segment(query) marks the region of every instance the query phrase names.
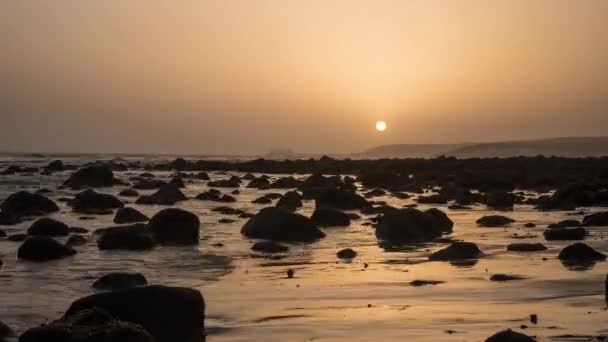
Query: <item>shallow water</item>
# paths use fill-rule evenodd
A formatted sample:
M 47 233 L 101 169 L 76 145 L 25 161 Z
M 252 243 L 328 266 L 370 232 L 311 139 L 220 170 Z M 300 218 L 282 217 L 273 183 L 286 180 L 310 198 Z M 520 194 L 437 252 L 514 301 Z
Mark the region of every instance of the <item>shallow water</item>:
M 584 270 L 573 270 L 563 265 L 555 256 L 569 242 L 545 242 L 541 234 L 547 224 L 568 218 L 582 218 L 561 212 L 538 212 L 527 206 L 519 206 L 507 215 L 518 221 L 509 228 L 481 228 L 474 223 L 479 217 L 493 212 L 479 206 L 470 211 L 453 211 L 439 205 L 456 224 L 451 238 L 476 242 L 486 255 L 472 266 L 455 265 L 445 262 L 426 262 L 426 255 L 446 244 L 430 244 L 388 251 L 379 247 L 372 227 L 362 225 L 367 219 L 355 220 L 349 228 L 326 228 L 327 238 L 315 243 L 304 245 L 290 245 L 291 250 L 280 258 L 261 258 L 249 252 L 252 242 L 239 234 L 245 219 L 236 218 L 234 223 L 217 223 L 225 215 L 210 211 L 213 207 L 227 205 L 254 213 L 264 206 L 249 203 L 265 192 L 241 187 L 237 203 L 229 204 L 192 200 L 177 205 L 199 215 L 201 222 L 201 244 L 197 247 L 160 247 L 148 252 L 98 251 L 93 236 L 87 245 L 76 247 L 79 253 L 72 258 L 40 264 L 18 261 L 15 254 L 19 243 L 0 240 L 0 255 L 5 264 L 0 270 L 0 319 L 19 332 L 61 316 L 73 300 L 93 292 L 90 285 L 100 275 L 113 271 L 135 271 L 143 273 L 150 283 L 186 286 L 200 289 L 206 300 L 209 341 L 287 340 L 302 341 L 397 341 L 406 338 L 421 341 L 480 341 L 499 330 L 527 325 L 525 332 L 542 340 L 567 340 L 556 336 L 608 334 L 603 324 L 608 317 L 604 296 L 604 281 L 608 268 L 604 261 Z M 66 179 L 68 173 L 59 173 L 52 176 L 0 176 L 0 200 L 19 189 L 36 190 L 42 187 L 54 189 Z M 80 220 L 65 204 L 58 202 L 62 210 L 52 216 L 72 226 L 84 227 L 91 230 L 112 225 L 113 215 L 95 216 L 95 220 Z M 548 251 L 531 253 L 506 252 L 506 245 L 515 242 L 542 242 L 549 247 Z M 586 243 L 603 252 L 608 252 L 608 244 L 601 229 L 593 229 Z M 338 261 L 334 253 L 346 246 L 355 249 L 360 255 L 351 262 Z M 497 272 L 524 276 L 523 280 L 504 282 L 490 282 L 489 277 Z M 206 190 L 206 181 L 187 183 L 186 195 L 192 197 Z M 418 287 L 409 286 L 412 280 L 438 280 L 446 283 Z M 9 234 L 26 230 L 31 221 L 4 228 Z M 131 205 L 150 216 L 164 207 Z M 379 197 L 396 206 L 411 204 L 411 200 Z M 75 192 L 58 190 L 47 196 L 56 200 Z M 314 203 L 306 200 L 302 213 L 310 216 Z M 529 322 L 529 314 L 538 314 L 538 325 Z M 117 177 L 127 179 L 134 172 L 117 172 Z M 295 277 L 289 280 L 285 274 L 289 268 L 295 270 Z M 98 190 L 117 194 L 121 187 Z M 526 222 L 536 222 L 537 228 L 523 228 Z M 225 178 L 229 176 L 211 173 L 213 179 Z M 31 164 L 45 164 L 49 161 L 31 160 Z M 168 177 L 170 173 L 156 172 L 159 177 Z M 514 235 L 531 237 L 517 240 Z M 233 189 L 221 189 L 228 194 Z

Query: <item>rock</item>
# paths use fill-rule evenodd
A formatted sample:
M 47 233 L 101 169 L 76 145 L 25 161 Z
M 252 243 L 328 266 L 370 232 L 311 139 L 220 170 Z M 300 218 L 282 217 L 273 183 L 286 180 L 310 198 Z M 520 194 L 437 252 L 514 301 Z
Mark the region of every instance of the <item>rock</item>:
M 112 227 L 101 230 L 101 235 L 97 242 L 98 248 L 101 250 L 150 250 L 154 248 L 155 242 L 145 224 L 134 224 L 136 225 L 121 227 Z
M 185 201 L 189 199 L 176 187 L 172 185 L 168 184 L 159 189 L 158 191 L 153 194 L 149 195 L 145 195 L 138 198 L 135 204 L 156 205 L 173 205 L 181 201 Z
M 603 254 L 583 243 L 576 243 L 566 247 L 562 250 L 558 256 L 558 259 L 573 262 L 581 261 L 582 262 L 588 261 L 605 260 L 607 256 Z
M 109 187 L 113 186 L 115 182 L 112 169 L 110 166 L 102 164 L 96 164 L 94 165 L 86 166 L 76 171 L 65 181 L 63 185 L 70 188 L 77 189 L 85 187 L 99 188 L 100 187 Z
M 15 234 L 8 236 L 7 240 L 9 241 L 16 242 L 20 242 L 24 241 L 29 237 L 25 234 L 18 233 L 20 234 Z
M 357 252 L 352 249 L 348 248 L 344 249 L 343 249 L 337 252 L 337 257 L 341 259 L 353 259 L 357 256 Z
M 489 207 L 493 209 L 512 209 L 514 205 L 515 200 L 515 196 L 513 194 L 504 192 L 495 192 L 487 195 L 486 204 Z
M 268 196 L 264 195 L 252 201 L 252 203 L 257 204 L 270 204 L 272 203 L 272 199 Z
M 181 176 L 177 176 L 175 177 L 174 177 L 170 180 L 169 184 L 172 185 L 177 188 L 184 188 L 186 187 Z
M 515 244 L 510 244 L 507 246 L 507 250 L 509 251 L 526 252 L 531 252 L 542 251 L 547 250 L 547 247 L 541 243 L 513 243 Z
M 286 252 L 290 249 L 288 247 L 273 241 L 258 241 L 250 248 L 254 251 L 265 253 L 281 253 Z
M 19 248 L 17 254 L 18 258 L 29 261 L 41 262 L 64 258 L 76 254 L 76 251 L 70 247 L 63 245 L 51 238 L 40 236 L 28 237 L 23 244 Z
M 200 222 L 198 216 L 190 212 L 176 208 L 171 208 L 162 210 L 152 217 L 148 225 L 148 227 L 156 241 L 161 244 L 176 245 L 181 245 L 198 244 L 200 237 Z
M 463 205 L 455 204 L 448 206 L 448 209 L 453 210 L 471 210 L 472 208 L 473 207 Z
M 238 209 L 226 206 L 219 206 L 221 207 L 216 207 L 211 209 L 211 211 L 216 212 L 218 212 L 225 215 L 238 215 L 242 217 L 245 217 L 242 215 L 246 215 L 246 214 L 242 209 Z
M 7 237 L 7 234 L 4 230 L 0 229 L 0 238 L 4 238 Z
M 195 175 L 196 180 L 197 179 L 202 180 L 210 180 L 210 179 L 209 175 L 205 172 L 200 172 Z
M 247 180 L 252 180 L 256 178 L 253 174 L 249 173 L 245 174 L 242 178 L 242 179 Z
M 34 222 L 29 228 L 27 232 L 28 235 L 32 235 L 51 236 L 49 237 L 58 236 L 67 236 L 69 233 L 69 227 L 62 222 L 50 218 L 44 217 L 46 218 L 41 218 Z
M 119 196 L 126 197 L 138 197 L 139 195 L 139 194 L 135 189 L 127 188 L 129 189 L 125 189 L 119 192 Z
M 387 241 L 393 243 L 413 243 L 430 241 L 452 231 L 453 223 L 445 214 L 438 210 L 429 210 L 425 212 L 412 208 L 393 210 L 386 213 L 379 223 L 376 229 L 376 235 L 379 240 Z
M 81 235 L 75 234 L 69 237 L 66 243 L 67 246 L 71 247 L 76 246 L 80 246 L 85 244 L 88 242 L 87 238 Z
M 454 242 L 449 246 L 445 248 L 433 253 L 429 256 L 429 260 L 434 261 L 451 261 L 458 260 L 477 259 L 482 253 L 475 243 L 468 242 Z
M 195 198 L 199 200 L 205 200 L 218 201 L 220 198 L 222 194 L 219 190 L 215 189 L 209 189 L 209 190 L 198 195 Z
M 255 216 L 248 220 L 242 228 L 241 233 L 246 236 L 252 238 L 266 239 L 276 241 L 292 241 L 311 242 L 326 236 L 311 220 L 304 216 L 293 213 L 285 209 L 278 207 L 269 207 L 261 210 Z
M 48 171 L 53 172 L 63 171 L 65 170 L 65 166 L 63 162 L 60 160 L 55 160 L 51 162 L 44 168 Z
M 203 342 L 205 338 L 204 320 L 205 316 L 205 302 L 200 292 L 194 289 L 154 285 L 150 286 L 133 288 L 122 291 L 100 293 L 79 299 L 72 304 L 64 316 L 68 317 L 79 311 L 95 308 L 105 310 L 114 317 L 120 317 L 121 321 L 140 325 L 153 336 L 155 342 L 173 342 L 177 341 L 198 342 Z
M 260 177 L 258 178 L 253 179 L 248 183 L 247 187 L 250 188 L 263 189 L 267 189 L 270 187 L 270 183 L 268 179 L 264 177 Z
M 543 232 L 544 237 L 547 241 L 562 240 L 583 240 L 587 234 L 586 228 L 581 227 L 575 228 L 560 228 L 548 229 Z
M 598 212 L 600 213 L 596 213 L 584 216 L 582 224 L 585 226 L 608 226 L 608 212 Z
M 317 207 L 332 207 L 337 209 L 346 210 L 365 209 L 371 207 L 371 204 L 363 197 L 354 192 L 354 191 L 338 189 L 326 189 L 318 192 L 314 198 Z
M 208 182 L 208 186 L 211 187 L 222 187 L 235 188 L 240 187 L 241 179 L 237 176 L 232 176 L 231 178 Z
M 270 185 L 270 188 L 277 189 L 292 189 L 297 188 L 301 185 L 300 181 L 291 176 L 287 176 L 278 179 Z
M 154 342 L 154 338 L 144 329 L 140 326 L 135 324 L 122 322 L 115 319 L 110 314 L 103 310 L 96 308 L 92 308 L 75 312 L 68 316 L 43 326 L 30 329 L 19 337 L 19 342 L 42 342 L 46 341 L 61 342 Z
M 114 291 L 118 291 L 136 287 L 144 286 L 148 285 L 147 279 L 143 275 L 139 273 L 117 272 L 103 275 L 92 284 L 92 287 L 98 290 Z
M 490 215 L 488 216 L 484 216 L 477 220 L 476 223 L 481 226 L 484 227 L 504 227 L 509 225 L 514 222 L 516 221 L 508 217 L 500 215 Z
M 119 208 L 116 212 L 113 222 L 117 224 L 124 224 L 141 222 L 145 222 L 149 220 L 147 216 L 135 209 L 130 207 L 122 207 L 124 208 Z
M 535 342 L 534 339 L 524 334 L 513 331 L 509 329 L 497 333 L 486 339 L 485 342 Z
M 158 189 L 168 184 L 164 181 L 156 179 L 139 179 L 133 186 L 134 189 L 143 190 L 147 190 Z
M 582 223 L 577 220 L 564 220 L 557 223 L 550 224 L 547 228 L 561 228 L 580 227 Z
M 490 281 L 497 281 L 502 282 L 506 281 L 519 280 L 526 279 L 523 277 L 515 275 L 501 274 L 495 274 L 490 277 Z
M 33 194 L 26 191 L 20 191 L 9 196 L 0 206 L 3 213 L 10 213 L 16 217 L 43 215 L 59 211 L 59 207 L 51 200 L 44 196 L 37 194 Z
M 321 208 L 316 208 L 311 217 L 311 220 L 316 224 L 322 227 L 343 226 L 350 226 L 350 219 L 349 215 L 337 209 L 324 207 L 319 207 Z
M 236 222 L 236 220 L 228 218 L 222 218 L 218 220 L 218 224 L 219 223 L 227 224 Z
M 13 330 L 8 326 L 1 321 L 0 322 L 0 341 L 7 341 L 10 339 L 8 338 L 13 338 L 16 336 Z
M 382 196 L 386 195 L 386 191 L 385 190 L 376 188 L 377 189 L 373 189 L 363 194 L 365 198 L 370 198 Z
M 526 228 L 535 228 L 536 226 L 536 224 L 530 222 L 528 223 L 527 223 L 523 226 Z
M 98 193 L 93 190 L 88 189 L 77 194 L 75 197 L 70 203 L 74 212 L 84 213 L 101 214 L 109 213 L 113 209 L 120 208 L 125 205 L 117 198 L 110 194 Z
M 8 212 L 0 211 L 0 225 L 10 226 L 11 225 L 15 225 L 19 223 L 20 222 L 18 217 L 12 213 Z
M 417 202 L 421 204 L 445 204 L 448 202 L 448 198 L 440 194 L 431 194 L 433 195 L 424 196 L 420 196 L 417 198 Z
M 445 283 L 444 281 L 428 280 L 415 280 L 408 283 L 411 285 L 409 286 L 418 287 L 429 285 L 437 285 Z
M 288 191 L 280 198 L 276 205 L 277 207 L 281 207 L 288 210 L 293 211 L 294 211 L 298 208 L 302 207 L 302 199 L 300 195 L 300 194 L 295 191 Z

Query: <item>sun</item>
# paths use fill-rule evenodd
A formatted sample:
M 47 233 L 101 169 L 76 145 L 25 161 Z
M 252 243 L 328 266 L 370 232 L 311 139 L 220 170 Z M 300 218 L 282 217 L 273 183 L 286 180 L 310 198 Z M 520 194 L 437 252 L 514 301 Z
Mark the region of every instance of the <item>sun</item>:
M 375 127 L 378 132 L 382 132 L 386 130 L 387 129 L 387 125 L 385 121 L 377 121 Z

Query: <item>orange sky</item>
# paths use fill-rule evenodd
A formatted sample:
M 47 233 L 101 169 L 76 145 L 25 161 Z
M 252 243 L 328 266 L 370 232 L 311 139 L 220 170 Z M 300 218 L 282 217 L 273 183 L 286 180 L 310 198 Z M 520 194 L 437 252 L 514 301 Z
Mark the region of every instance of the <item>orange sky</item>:
M 598 0 L 481 0 L 477 1 L 233 0 L 210 1 L 120 0 L 89 1 L 75 0 L 7 0 L 1 2 L 0 109 L 0 150 L 24 151 L 210 153 L 262 153 L 275 148 L 288 148 L 303 152 L 351 152 L 386 143 L 435 143 L 583 135 L 608 135 L 608 1 Z M 375 120 L 387 120 L 388 130 L 381 134 L 374 132 Z

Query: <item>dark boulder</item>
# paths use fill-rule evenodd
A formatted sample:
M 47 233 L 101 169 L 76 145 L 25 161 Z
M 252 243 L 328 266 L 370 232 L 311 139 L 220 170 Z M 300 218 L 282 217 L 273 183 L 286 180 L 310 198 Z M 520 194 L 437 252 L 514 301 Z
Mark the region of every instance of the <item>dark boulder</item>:
M 65 223 L 49 218 L 45 217 L 37 220 L 31 225 L 27 231 L 28 235 L 55 236 L 67 236 L 69 233 L 69 227 Z
M 509 225 L 514 222 L 516 221 L 508 217 L 500 215 L 487 215 L 489 216 L 484 216 L 477 220 L 476 223 L 481 226 L 484 227 L 504 227 Z
M 20 222 L 18 217 L 14 214 L 10 212 L 0 211 L 0 225 L 6 225 L 4 226 L 14 225 L 18 224 Z
M 88 240 L 85 236 L 77 234 L 73 234 L 75 235 L 71 235 L 66 242 L 66 245 L 70 247 L 79 246 L 86 244 L 88 241 Z
M 288 247 L 273 241 L 258 241 L 250 248 L 254 251 L 265 253 L 283 253 L 288 251 L 289 249 Z
M 551 228 L 549 229 L 556 228 L 561 228 L 580 227 L 582 223 L 577 220 L 564 220 L 557 223 L 554 223 L 547 226 L 547 228 Z
M 150 219 L 148 227 L 156 241 L 161 244 L 176 245 L 181 245 L 198 244 L 200 236 L 200 222 L 198 216 L 190 212 L 176 208 L 169 208 L 160 211 Z
M 449 246 L 433 253 L 429 256 L 429 260 L 434 261 L 453 261 L 458 260 L 477 259 L 482 253 L 476 244 L 469 242 L 454 242 Z
M 277 189 L 292 189 L 297 188 L 301 185 L 300 181 L 291 176 L 286 176 L 288 177 L 283 177 L 278 179 L 271 184 L 270 183 L 270 188 Z
M 181 176 L 177 176 L 175 177 L 173 177 L 168 183 L 178 188 L 185 188 L 186 186 Z
M 503 274 L 495 274 L 490 277 L 490 281 L 494 281 L 501 282 L 516 280 L 522 280 L 526 278 L 517 275 Z
M 135 204 L 156 205 L 173 205 L 180 201 L 184 201 L 189 200 L 178 188 L 173 185 L 167 184 L 159 189 L 158 191 L 153 194 L 149 195 L 145 195 L 138 198 Z
M 321 238 L 326 237 L 324 233 L 318 229 L 316 225 L 308 218 L 279 207 L 269 207 L 261 210 L 255 216 L 248 220 L 242 228 L 241 233 L 247 237 L 265 239 L 277 241 L 292 241 L 311 242 Z
M 302 199 L 299 193 L 295 191 L 288 191 L 280 198 L 276 205 L 277 207 L 281 207 L 288 210 L 293 211 L 297 210 L 298 208 L 302 207 Z
M 608 212 L 600 212 L 592 214 L 584 216 L 582 224 L 585 226 L 608 226 Z
M 98 248 L 101 250 L 150 250 L 154 248 L 155 242 L 145 224 L 135 224 L 135 225 L 123 227 L 116 227 L 104 228 L 99 232 L 101 235 L 97 241 Z
M 365 209 L 371 207 L 371 205 L 365 198 L 353 191 L 340 189 L 327 189 L 320 191 L 314 196 L 315 202 L 317 207 L 332 207 L 337 209 L 346 210 Z
M 122 291 L 100 293 L 79 299 L 72 304 L 65 314 L 66 317 L 83 310 L 98 308 L 106 311 L 114 317 L 118 317 L 121 321 L 140 325 L 154 337 L 155 342 L 173 342 L 177 341 L 192 342 L 203 342 L 205 338 L 204 320 L 205 316 L 205 302 L 200 292 L 194 289 L 154 285 L 150 286 L 133 288 Z
M 445 196 L 441 194 L 432 194 L 430 195 L 424 196 L 420 196 L 417 198 L 417 202 L 421 204 L 445 204 L 448 202 L 448 198 Z
M 92 284 L 92 287 L 98 290 L 114 291 L 118 291 L 136 287 L 144 286 L 148 285 L 147 279 L 140 273 L 118 272 L 103 275 Z
M 76 254 L 76 251 L 70 247 L 64 245 L 49 237 L 37 236 L 27 238 L 23 244 L 19 248 L 17 254 L 18 258 L 20 259 L 37 262 L 41 262 L 64 258 Z
M 324 207 L 317 207 L 311 216 L 311 220 L 316 224 L 322 227 L 343 226 L 350 226 L 350 219 L 349 215 L 337 209 Z
M 147 190 L 158 189 L 168 184 L 164 181 L 156 179 L 150 179 L 146 178 L 144 179 L 139 179 L 133 186 L 134 189 L 143 190 Z
M 213 181 L 208 182 L 208 186 L 213 187 L 220 187 L 235 188 L 240 187 L 241 179 L 237 176 L 233 176 L 231 177 L 232 178 Z
M 114 185 L 115 181 L 112 169 L 109 165 L 99 164 L 86 166 L 76 171 L 64 182 L 64 186 L 76 189 L 86 187 L 98 188 L 99 187 L 110 187 Z
M 263 189 L 267 189 L 270 187 L 270 183 L 268 179 L 265 177 L 258 177 L 260 178 L 255 178 L 250 181 L 247 186 L 249 188 Z
M 138 197 L 139 195 L 139 194 L 135 189 L 127 188 L 129 189 L 125 189 L 119 192 L 119 196 L 126 197 Z
M 16 335 L 12 329 L 0 320 L 0 341 L 10 341 L 10 339 L 16 337 Z
M 199 172 L 193 177 L 199 180 L 210 180 L 210 179 L 209 175 L 205 172 Z
M 386 212 L 377 226 L 376 231 L 376 235 L 379 240 L 387 241 L 393 243 L 413 243 L 430 241 L 452 231 L 453 223 L 444 213 L 438 210 L 429 210 L 424 212 L 413 208 L 393 210 Z
M 484 341 L 487 342 L 535 342 L 534 339 L 524 334 L 513 331 L 509 329 L 497 333 L 491 336 Z
M 491 208 L 500 210 L 511 209 L 513 208 L 515 200 L 515 196 L 513 194 L 505 192 L 495 192 L 487 194 L 486 199 L 486 205 Z
M 548 229 L 543 232 L 544 237 L 547 241 L 562 240 L 582 240 L 586 237 L 587 233 L 586 229 L 582 227 L 578 227 L 574 228 L 560 228 Z
M 34 328 L 28 330 L 19 337 L 19 342 L 120 342 L 154 342 L 154 338 L 143 328 L 139 325 L 131 323 L 127 323 L 116 320 L 112 315 L 105 311 L 98 308 L 90 308 L 73 313 L 49 324 Z
M 507 248 L 508 251 L 525 252 L 532 252 L 543 251 L 547 250 L 547 247 L 541 243 L 514 243 L 508 245 Z
M 271 204 L 272 202 L 272 198 L 266 195 L 265 195 L 253 200 L 252 203 L 255 204 Z
M 51 200 L 44 196 L 37 194 L 33 194 L 26 191 L 20 191 L 9 196 L 0 206 L 0 207 L 4 213 L 10 213 L 17 217 L 42 215 L 59 211 L 59 207 Z
M 119 208 L 116 212 L 113 222 L 117 224 L 125 224 L 132 223 L 145 222 L 149 220 L 147 216 L 135 209 L 130 207 L 122 207 L 124 208 Z
M 353 259 L 357 256 L 357 252 L 350 248 L 346 248 L 339 251 L 336 254 L 339 259 Z
M 558 259 L 563 260 L 570 262 L 575 262 L 579 261 L 581 262 L 594 261 L 605 260 L 607 256 L 603 254 L 583 243 L 576 243 L 566 247 L 562 250 L 558 256 Z
M 70 204 L 72 207 L 73 211 L 82 213 L 105 214 L 111 212 L 112 209 L 120 208 L 124 206 L 122 201 L 110 194 L 98 193 L 93 190 L 88 189 L 77 194 Z
M 66 169 L 64 163 L 60 160 L 55 160 L 46 165 L 45 168 L 46 170 L 52 172 L 64 171 Z
M 27 234 L 17 233 L 19 234 L 13 234 L 7 237 L 7 240 L 13 242 L 20 242 L 24 241 L 28 238 Z
M 209 189 L 209 190 L 198 195 L 195 198 L 199 200 L 203 200 L 218 201 L 220 198 L 222 194 L 219 190 L 215 189 Z

